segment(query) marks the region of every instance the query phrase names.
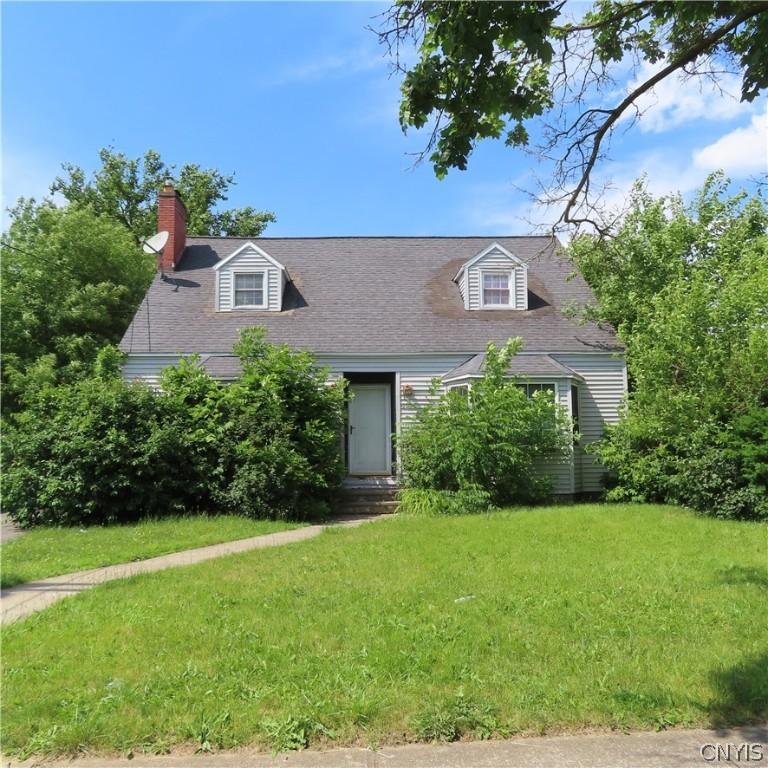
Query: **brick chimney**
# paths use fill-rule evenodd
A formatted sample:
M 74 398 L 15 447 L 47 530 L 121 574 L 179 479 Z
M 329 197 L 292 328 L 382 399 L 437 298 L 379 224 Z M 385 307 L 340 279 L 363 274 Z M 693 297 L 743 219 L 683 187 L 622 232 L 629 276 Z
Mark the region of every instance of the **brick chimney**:
M 158 197 L 158 216 L 157 227 L 158 231 L 169 231 L 169 237 L 161 258 L 163 269 L 169 271 L 175 269 L 179 262 L 186 243 L 187 210 L 178 192 L 174 187 L 172 180 L 166 179 Z

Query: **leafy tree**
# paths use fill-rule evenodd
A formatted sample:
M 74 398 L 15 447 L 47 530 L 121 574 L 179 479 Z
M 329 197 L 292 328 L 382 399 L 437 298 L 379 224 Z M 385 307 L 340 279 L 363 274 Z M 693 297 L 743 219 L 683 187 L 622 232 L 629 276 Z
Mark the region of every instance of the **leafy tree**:
M 597 0 L 578 22 L 565 18 L 571 8 L 562 0 L 507 2 L 440 2 L 436 0 L 397 0 L 387 13 L 379 38 L 395 56 L 395 67 L 403 74 L 400 122 L 403 129 L 423 127 L 433 118 L 433 130 L 422 156 L 428 155 L 439 178 L 452 168 L 465 169 L 475 143 L 484 138 L 503 138 L 510 147 L 526 148 L 530 140 L 529 125 L 532 120 L 546 115 L 537 152 L 542 159 L 554 161 L 553 191 L 545 196 L 546 201 L 563 203 L 559 224 L 603 224 L 592 213 L 594 199 L 590 194 L 590 176 L 620 118 L 638 114 L 638 99 L 663 79 L 678 74 L 715 77 L 725 69 L 741 73 L 743 101 L 752 101 L 768 84 L 768 53 L 764 44 L 768 33 L 768 6 L 761 2 L 657 2 L 653 0 Z M 654 65 L 653 72 L 629 92 L 606 104 L 605 94 L 621 92 L 614 79 L 620 64 L 629 59 L 638 75 L 641 62 Z M 418 59 L 412 66 L 401 63 L 400 47 L 410 41 L 418 48 Z
M 184 164 L 177 173 L 174 166 L 167 166 L 156 151 L 150 149 L 140 158 L 132 159 L 108 146 L 99 152 L 101 166 L 88 178 L 84 170 L 73 164 L 64 164 L 65 175 L 57 178 L 51 186 L 51 193 L 59 193 L 71 204 L 90 206 L 97 214 L 110 216 L 125 225 L 139 242 L 156 231 L 157 194 L 166 178 L 173 178 L 188 210 L 188 232 L 195 235 L 258 236 L 275 217 L 273 213 L 248 207 L 218 210 L 217 204 L 227 200 L 227 193 L 234 183 L 234 175 L 223 174 L 216 169 L 204 169 L 196 164 Z
M 570 242 L 569 253 L 579 271 L 594 291 L 598 304 L 587 309 L 590 319 L 610 324 L 629 340 L 638 320 L 647 320 L 654 299 L 665 287 L 686 280 L 705 270 L 713 280 L 720 268 L 731 264 L 743 255 L 743 246 L 759 247 L 768 225 L 764 202 L 759 198 L 748 200 L 744 192 L 730 197 L 727 193 L 728 182 L 720 172 L 710 175 L 689 206 L 677 195 L 655 198 L 647 191 L 644 179 L 635 183 L 629 198 L 630 206 L 615 237 L 605 238 L 600 242 L 588 235 L 577 237 Z
M 618 474 L 618 485 L 610 492 L 611 498 L 682 503 L 709 514 L 730 517 L 768 517 L 768 473 L 764 441 L 768 394 L 768 209 L 760 197 L 726 196 L 726 181 L 713 175 L 690 206 L 677 197 L 654 199 L 639 185 L 632 196 L 632 209 L 614 238 L 576 238 L 570 250 L 601 303 L 592 312 L 616 325 L 624 342 L 632 383 L 627 412 L 597 449 L 604 463 Z
M 489 343 L 486 353 L 484 375 L 473 383 L 467 394 L 452 389 L 438 397 L 436 384 L 430 401 L 418 410 L 416 419 L 404 429 L 399 440 L 404 478 L 407 488 L 469 494 L 475 503 L 478 492 L 485 493 L 490 502 L 497 505 L 541 499 L 552 489 L 549 480 L 534 470 L 539 459 L 565 453 L 570 450 L 571 436 L 569 421 L 562 409 L 543 391 L 529 399 L 516 378 L 507 375 L 510 360 L 521 348 L 521 339 L 510 339 L 501 350 Z M 457 506 L 449 495 L 443 500 L 450 506 Z M 422 494 L 418 501 L 434 506 Z
M 2 285 L 2 347 L 4 398 L 4 412 L 17 408 L 21 397 L 37 387 L 59 380 L 71 380 L 87 372 L 102 345 L 119 341 L 147 287 L 154 269 L 153 260 L 141 252 L 128 231 L 115 221 L 98 215 L 88 207 L 58 208 L 49 203 L 38 204 L 30 200 L 21 200 L 12 213 L 12 223 L 0 246 Z
M 65 164 L 66 175 L 54 181 L 50 191 L 63 195 L 69 205 L 58 207 L 49 199 L 41 203 L 21 198 L 10 212 L 11 224 L 0 245 L 2 260 L 3 413 L 19 409 L 24 394 L 58 381 L 72 381 L 87 374 L 101 346 L 119 341 L 144 294 L 154 269 L 154 260 L 141 252 L 137 245 L 156 230 L 157 194 L 164 180 L 175 173 L 152 149 L 139 159 L 130 159 L 108 147 L 100 151 L 101 167 L 89 178 L 77 165 Z M 187 163 L 179 171 L 176 182 L 189 211 L 188 230 L 195 234 L 258 236 L 275 215 L 247 208 L 217 210 L 217 204 L 225 199 L 235 177 Z

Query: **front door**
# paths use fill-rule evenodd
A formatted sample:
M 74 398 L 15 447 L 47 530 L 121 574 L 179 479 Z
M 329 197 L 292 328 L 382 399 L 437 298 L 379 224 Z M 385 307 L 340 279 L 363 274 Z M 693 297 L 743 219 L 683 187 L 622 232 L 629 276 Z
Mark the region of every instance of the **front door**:
M 390 384 L 351 384 L 349 388 L 350 392 L 348 436 L 349 456 L 349 475 L 391 475 L 391 439 Z

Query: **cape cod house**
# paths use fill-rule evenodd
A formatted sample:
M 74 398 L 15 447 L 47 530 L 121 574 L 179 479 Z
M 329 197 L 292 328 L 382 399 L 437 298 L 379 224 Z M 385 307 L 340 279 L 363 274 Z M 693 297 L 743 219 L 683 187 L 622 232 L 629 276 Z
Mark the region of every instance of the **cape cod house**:
M 529 389 L 548 388 L 577 421 L 581 440 L 569 459 L 542 468 L 553 475 L 555 493 L 568 494 L 600 491 L 604 471 L 583 448 L 603 434 L 604 424 L 614 422 L 627 387 L 625 364 L 614 332 L 593 324 L 580 324 L 563 312 L 568 305 L 588 303 L 593 297 L 587 285 L 558 254 L 556 244 L 549 237 L 344 237 L 274 238 L 186 237 L 186 210 L 177 192 L 169 184 L 160 192 L 158 229 L 170 232 L 157 274 L 122 341 L 125 377 L 155 383 L 162 369 L 186 355 L 198 353 L 205 368 L 218 380 L 236 379 L 240 367 L 231 350 L 242 328 L 260 324 L 267 330 L 267 340 L 309 350 L 334 376 L 347 378 L 352 394 L 343 451 L 350 476 L 387 477 L 396 473 L 397 458 L 392 435 L 399 432 L 426 397 L 435 377 L 446 387 L 463 386 L 480 374 L 487 342 L 502 344 L 511 336 L 523 337 L 524 349 L 514 360 L 509 373 L 522 375 Z

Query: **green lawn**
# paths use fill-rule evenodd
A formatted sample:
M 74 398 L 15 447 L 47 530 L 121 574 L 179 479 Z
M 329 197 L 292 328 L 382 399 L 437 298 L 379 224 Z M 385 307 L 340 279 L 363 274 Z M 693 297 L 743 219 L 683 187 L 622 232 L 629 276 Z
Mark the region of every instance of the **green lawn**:
M 768 624 L 765 619 L 768 585 L 766 526 L 705 519 L 669 507 L 588 505 L 514 511 L 467 518 L 389 518 L 351 530 L 334 529 L 312 540 L 106 584 L 4 629 L 2 743 L 8 754 L 143 750 L 161 752 L 180 745 L 207 750 L 251 744 L 280 749 L 319 743 L 372 744 L 434 738 L 472 738 L 597 727 L 651 728 L 743 722 L 768 717 Z
M 296 527 L 289 523 L 251 520 L 238 516 L 189 516 L 147 521 L 129 525 L 84 528 L 40 528 L 29 531 L 21 537 L 0 546 L 0 581 L 3 588 L 33 580 L 108 565 L 139 560 L 201 546 L 251 537 Z

